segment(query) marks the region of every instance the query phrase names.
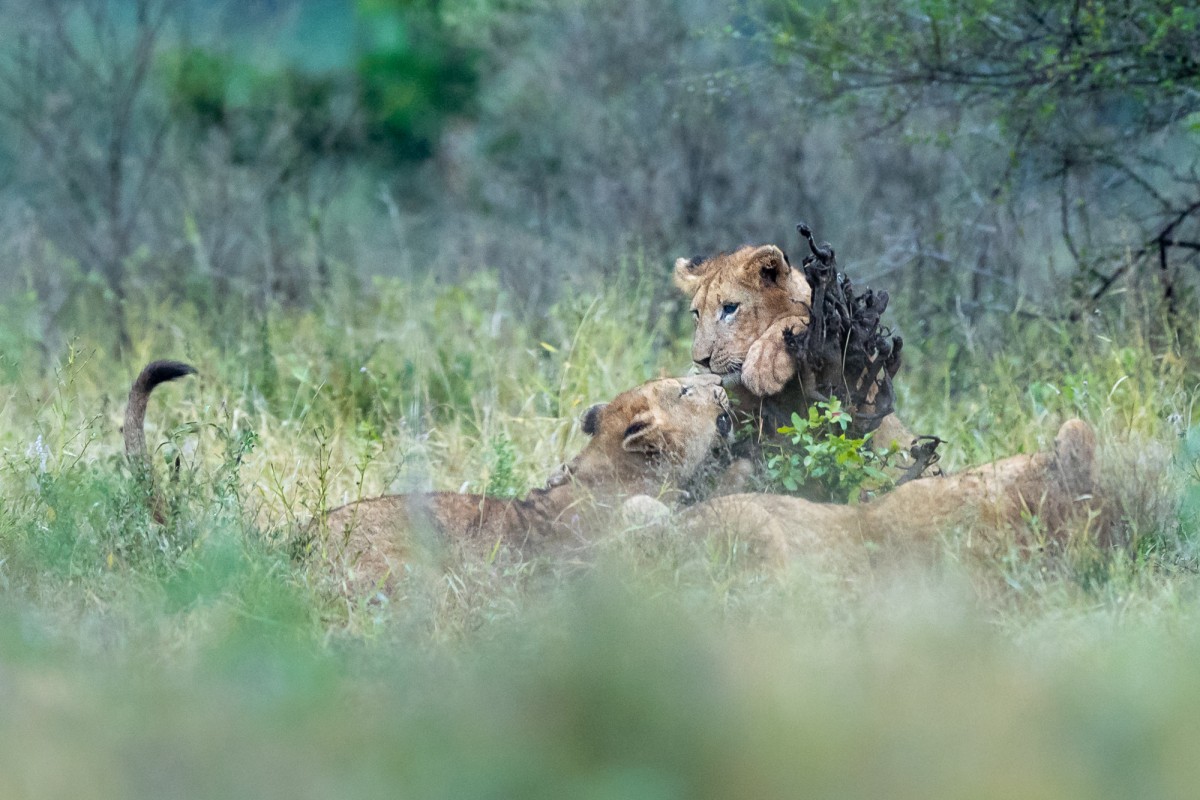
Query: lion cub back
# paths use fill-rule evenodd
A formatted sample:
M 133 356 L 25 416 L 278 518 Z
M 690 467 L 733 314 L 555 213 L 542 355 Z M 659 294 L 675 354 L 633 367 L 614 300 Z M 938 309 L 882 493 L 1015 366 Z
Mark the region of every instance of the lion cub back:
M 485 555 L 510 534 L 511 501 L 477 495 L 437 492 L 411 495 L 391 495 L 357 501 L 334 509 L 310 522 L 305 529 L 311 554 L 351 589 L 358 591 L 367 588 L 389 589 L 412 561 L 441 561 L 451 549 L 477 555 Z

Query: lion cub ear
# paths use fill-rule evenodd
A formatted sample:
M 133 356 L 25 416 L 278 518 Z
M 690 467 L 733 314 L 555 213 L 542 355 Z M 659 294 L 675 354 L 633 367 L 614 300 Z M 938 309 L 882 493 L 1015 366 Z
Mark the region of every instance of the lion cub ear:
M 705 273 L 707 265 L 704 259 L 698 255 L 690 259 L 680 257 L 675 261 L 674 272 L 674 283 L 686 296 L 691 297 L 696 293 L 701 279 Z
M 581 417 L 581 428 L 584 433 L 589 436 L 595 436 L 599 429 L 600 416 L 608 404 L 606 403 L 598 403 L 588 408 Z
M 622 445 L 623 449 L 629 452 L 638 452 L 648 454 L 656 454 L 662 450 L 662 436 L 658 423 L 651 412 L 643 412 L 634 417 L 624 432 Z
M 788 286 L 790 276 L 793 271 L 783 251 L 775 245 L 764 245 L 754 250 L 745 260 L 742 267 L 746 278 L 753 280 L 757 279 L 761 281 L 763 285 L 771 285 Z

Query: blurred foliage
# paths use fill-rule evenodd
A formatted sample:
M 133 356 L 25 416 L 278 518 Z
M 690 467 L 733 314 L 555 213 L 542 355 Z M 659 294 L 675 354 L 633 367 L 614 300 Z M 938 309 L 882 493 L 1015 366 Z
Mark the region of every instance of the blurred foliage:
M 1098 135 L 1112 136 L 1119 125 L 1130 136 L 1132 126 L 1152 131 L 1168 125 L 1189 124 L 1188 115 L 1197 109 L 1196 89 L 1200 87 L 1200 68 L 1195 47 L 1200 31 L 1200 10 L 1175 3 L 1146 0 L 1119 2 L 1062 0 L 1034 5 L 1016 0 L 973 0 L 951 3 L 934 0 L 892 0 L 882 4 L 850 1 L 831 3 L 770 0 L 776 46 L 806 59 L 823 97 L 876 88 L 898 96 L 892 101 L 899 111 L 920 95 L 957 105 L 994 102 L 1010 134 L 1030 136 L 1025 145 L 1055 141 L 1054 136 L 1068 132 L 1074 136 L 1101 121 L 1109 123 Z
M 455 30 L 445 24 L 438 4 L 419 0 L 360 0 L 352 6 L 357 34 L 354 49 L 343 67 L 316 72 L 299 62 L 272 69 L 258 66 L 251 56 L 239 56 L 194 45 L 164 57 L 172 108 L 196 124 L 228 129 L 235 125 L 232 114 L 267 125 L 275 114 L 285 113 L 296 121 L 291 137 L 314 158 L 335 154 L 378 158 L 390 165 L 430 158 L 448 120 L 470 113 L 474 103 L 477 82 L 474 51 L 458 42 Z M 266 130 L 255 130 L 254 139 L 267 135 Z
M 776 50 L 803 67 L 803 100 L 812 108 L 844 112 L 848 106 L 869 119 L 876 136 L 891 136 L 901 130 L 945 144 L 980 122 L 994 127 L 1003 158 L 998 164 L 979 161 L 968 167 L 996 198 L 1018 194 L 1030 177 L 1053 184 L 1059 193 L 1062 237 L 1093 300 L 1110 290 L 1132 266 L 1156 270 L 1171 313 L 1183 314 L 1184 292 L 1176 286 L 1183 268 L 1200 262 L 1200 198 L 1195 157 L 1200 100 L 1200 8 L 1159 0 L 1058 0 L 1041 4 L 1012 0 L 845 2 L 767 0 L 765 5 Z M 1131 222 L 1138 229 L 1132 244 L 1118 230 Z M 1138 197 L 1140 208 L 1122 211 L 1128 194 Z
M 431 156 L 447 120 L 470 110 L 474 103 L 477 80 L 474 54 L 456 41 L 454 30 L 445 26 L 437 0 L 358 0 L 356 7 L 364 40 L 356 67 L 360 101 L 366 117 L 367 139 L 402 159 L 416 159 Z
M 311 306 L 333 291 L 367 288 L 370 275 L 463 277 L 484 268 L 530 310 L 648 264 L 655 278 L 678 256 L 712 253 L 749 240 L 790 246 L 794 221 L 802 216 L 835 243 L 856 279 L 888 290 L 911 336 L 931 334 L 957 313 L 985 326 L 1021 307 L 1036 313 L 1090 313 L 1105 294 L 1149 286 L 1166 296 L 1177 320 L 1194 300 L 1193 276 L 1182 268 L 1196 257 L 1194 76 L 1189 65 L 1195 14 L 1188 8 L 1052 4 L 1043 10 L 997 0 L 956 5 L 897 0 L 891 4 L 616 0 L 277 2 L 204 10 L 189 2 L 66 0 L 3 12 L 22 45 L 0 49 L 0 77 L 12 91 L 0 111 L 0 147 L 9 157 L 11 179 L 0 186 L 0 255 L 23 266 L 0 277 L 9 291 L 34 291 L 40 307 L 39 334 L 62 342 L 102 304 L 116 304 L 138 283 L 224 313 L 220 299 L 236 294 L 256 306 Z M 668 284 L 648 282 L 657 314 L 678 304 Z M 129 347 L 128 323 L 120 325 L 116 345 Z
M 169 96 L 173 112 L 203 127 L 226 125 L 227 119 L 230 84 L 234 67 L 229 60 L 201 48 L 189 47 L 163 58 L 164 68 L 170 77 Z

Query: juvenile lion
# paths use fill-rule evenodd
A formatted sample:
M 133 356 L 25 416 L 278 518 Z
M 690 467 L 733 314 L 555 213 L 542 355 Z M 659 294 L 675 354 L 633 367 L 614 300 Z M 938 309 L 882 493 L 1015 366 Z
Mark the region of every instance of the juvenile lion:
M 796 371 L 796 360 L 788 351 L 784 333 L 800 333 L 811 321 L 812 288 L 802 272 L 791 266 L 782 250 L 773 245 L 746 246 L 706 259 L 677 259 L 674 270 L 674 283 L 691 301 L 691 312 L 695 325 L 692 352 L 693 361 L 704 370 L 736 380 L 739 409 L 748 413 L 766 435 L 789 423 L 792 412 L 803 409 L 809 403 Z M 894 441 L 906 446 L 913 437 L 892 413 L 882 418 L 873 440 L 884 447 Z
M 471 554 L 485 555 L 501 544 L 522 550 L 568 539 L 579 534 L 580 507 L 585 501 L 644 495 L 672 498 L 731 432 L 732 422 L 725 392 L 717 375 L 657 379 L 618 395 L 611 403 L 592 405 L 582 417 L 582 430 L 591 437 L 581 453 L 551 476 L 546 486 L 519 500 L 445 492 L 384 496 L 346 504 L 310 521 L 302 534 L 315 541 L 326 530 L 328 546 L 322 554 L 328 566 L 357 586 L 382 586 L 411 555 L 416 533 L 429 532 L 438 540 Z M 148 469 L 143 428 L 148 397 L 158 384 L 196 372 L 188 364 L 157 360 L 144 369 L 131 388 L 124 429 L 125 445 L 128 458 Z M 164 505 L 156 491 L 151 502 L 157 520 L 164 520 Z
M 1084 422 L 1074 418 L 1061 425 L 1051 452 L 1015 456 L 946 477 L 930 477 L 914 480 L 867 504 L 851 505 L 816 503 L 795 497 L 765 494 L 739 494 L 716 498 L 688 509 L 679 520 L 696 534 L 731 534 L 749 545 L 752 553 L 777 565 L 799 558 L 866 562 L 870 544 L 894 551 L 927 550 L 938 536 L 955 526 L 967 526 L 979 534 L 971 541 L 974 548 L 985 552 L 1012 540 L 996 536 L 1028 521 L 1049 541 L 1062 541 L 1069 519 L 1090 507 L 1094 480 L 1095 432 Z

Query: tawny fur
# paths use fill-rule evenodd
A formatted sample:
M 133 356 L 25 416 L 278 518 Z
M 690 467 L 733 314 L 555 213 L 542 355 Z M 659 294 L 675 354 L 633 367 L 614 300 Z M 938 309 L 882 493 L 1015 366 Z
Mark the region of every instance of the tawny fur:
M 681 485 L 698 470 L 731 431 L 727 399 L 717 376 L 706 375 L 654 380 L 619 395 L 611 402 L 589 408 L 582 425 L 591 438 L 581 453 L 554 474 L 545 488 L 533 491 L 523 500 L 507 500 L 477 495 L 441 493 L 387 496 L 342 506 L 311 522 L 308 531 L 326 543 L 324 557 L 356 582 L 385 582 L 408 562 L 426 534 L 426 542 L 482 558 L 500 548 L 526 554 L 556 543 L 569 544 L 586 537 L 605 509 L 616 509 L 622 497 L 648 495 L 673 501 Z
M 582 425 L 591 438 L 578 456 L 555 472 L 546 485 L 521 501 L 446 492 L 378 497 L 343 505 L 311 520 L 300 533 L 312 555 L 351 592 L 388 585 L 423 541 L 481 557 L 501 546 L 523 552 L 554 541 L 565 541 L 585 533 L 585 523 L 596 507 L 616 506 L 623 496 L 646 495 L 671 499 L 728 436 L 732 424 L 725 392 L 717 375 L 656 379 L 619 395 L 611 402 L 589 408 Z M 194 372 L 187 364 L 157 361 L 146 368 L 131 388 L 124 433 L 127 453 L 141 464 L 145 462 L 144 416 L 151 391 L 162 381 Z M 165 521 L 162 497 L 155 491 L 152 503 L 156 520 Z
M 680 259 L 675 263 L 674 278 L 676 286 L 690 298 L 695 328 L 691 358 L 704 369 L 736 380 L 737 386 L 731 389 L 740 410 L 769 438 L 779 427 L 790 424 L 790 415 L 807 404 L 793 358 L 787 351 L 783 331 L 801 331 L 811 320 L 812 290 L 801 271 L 791 267 L 778 246 L 748 246 L 701 261 Z M 883 448 L 894 441 L 906 447 L 914 437 L 893 413 L 883 418 L 872 440 Z M 731 315 L 724 311 L 732 304 L 738 308 Z
M 866 560 L 872 545 L 889 550 L 928 551 L 937 538 L 955 526 L 968 526 L 976 534 L 972 547 L 986 551 L 1011 544 L 1013 530 L 1036 530 L 1048 540 L 1062 540 L 1068 521 L 1092 507 L 1096 437 L 1090 426 L 1076 418 L 1061 425 L 1052 452 L 1015 456 L 947 477 L 929 477 L 911 481 L 873 502 L 859 505 L 820 504 L 789 496 L 758 494 L 742 494 L 716 498 L 691 509 L 681 519 L 687 527 L 702 535 L 733 534 L 763 560 L 779 565 L 798 558 Z
M 148 485 L 151 512 L 155 521 L 161 524 L 165 523 L 167 514 L 167 503 L 155 483 L 153 469 L 147 453 L 144 430 L 144 420 L 150 394 L 160 384 L 196 373 L 194 368 L 182 362 L 161 360 L 149 363 L 141 372 L 132 385 L 128 397 L 125 419 L 122 430 L 126 455 L 130 463 Z

